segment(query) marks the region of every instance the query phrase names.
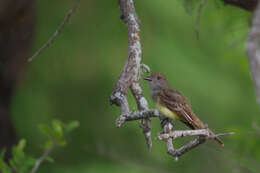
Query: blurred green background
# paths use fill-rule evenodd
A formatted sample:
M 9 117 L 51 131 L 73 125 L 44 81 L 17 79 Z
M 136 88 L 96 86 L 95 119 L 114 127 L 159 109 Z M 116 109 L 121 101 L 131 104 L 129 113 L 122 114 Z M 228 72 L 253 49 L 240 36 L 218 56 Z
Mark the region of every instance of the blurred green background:
M 69 143 L 67 147 L 55 150 L 52 155 L 57 162 L 43 164 L 38 172 L 58 172 L 69 173 L 76 172 L 139 173 L 148 171 L 152 173 L 183 172 L 187 173 L 244 172 L 259 172 L 260 150 L 260 141 L 259 134 L 252 126 L 253 121 L 260 125 L 259 107 L 256 102 L 253 83 L 250 78 L 249 70 L 244 47 L 248 30 L 248 22 L 251 14 L 240 9 L 224 5 L 219 2 L 207 2 L 202 11 L 200 29 L 200 39 L 197 41 L 194 29 L 196 21 L 198 3 L 192 11 L 189 5 L 184 6 L 190 10 L 187 14 L 183 5 L 184 1 L 135 1 L 137 12 L 142 22 L 141 33 L 143 52 L 143 63 L 148 64 L 153 71 L 161 71 L 168 77 L 170 84 L 185 94 L 190 100 L 196 114 L 216 132 L 222 132 L 235 131 L 236 135 L 222 138 L 225 143 L 225 147 L 221 148 L 214 142 L 209 142 L 183 155 L 178 162 L 174 162 L 173 158 L 166 153 L 165 143 L 156 139 L 157 133 L 161 131 L 158 119 L 152 119 L 153 146 L 152 150 L 148 151 L 138 122 L 127 123 L 118 130 L 115 126 L 115 121 L 119 113 L 119 108 L 115 106 L 110 106 L 108 100 L 114 84 L 122 69 L 127 55 L 127 32 L 124 24 L 119 18 L 119 9 L 116 1 L 100 1 L 90 0 L 82 1 L 79 8 L 63 31 L 54 43 L 32 62 L 27 64 L 27 68 L 23 81 L 17 89 L 12 103 L 13 119 L 19 138 L 25 138 L 28 142 L 27 152 L 35 156 L 40 156 L 42 150 L 41 145 L 44 140 L 37 127 L 43 123 L 49 123 L 53 119 L 59 119 L 63 121 L 79 120 L 81 126 L 69 136 Z M 73 1 L 46 0 L 37 2 L 38 17 L 34 45 L 31 51 L 31 55 L 51 36 L 73 4 Z M 150 108 L 154 106 L 150 98 L 147 84 L 142 82 L 145 96 L 149 99 Z M 129 95 L 132 110 L 136 109 L 133 98 Z M 189 139 L 179 139 L 175 145 L 179 146 Z M 186 128 L 177 121 L 176 128 L 181 129 Z

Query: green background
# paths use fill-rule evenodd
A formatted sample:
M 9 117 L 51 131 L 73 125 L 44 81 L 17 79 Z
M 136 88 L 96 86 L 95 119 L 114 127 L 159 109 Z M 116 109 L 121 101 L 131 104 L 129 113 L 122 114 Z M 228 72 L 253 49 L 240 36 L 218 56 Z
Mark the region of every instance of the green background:
M 240 9 L 224 5 L 218 2 L 207 2 L 202 11 L 200 27 L 200 39 L 196 40 L 195 28 L 198 4 L 182 6 L 187 1 L 136 1 L 136 10 L 141 21 L 141 34 L 143 53 L 143 63 L 149 65 L 152 71 L 162 71 L 167 77 L 170 84 L 182 92 L 190 99 L 194 111 L 214 132 L 237 132 L 234 136 L 222 138 L 225 143 L 225 147 L 221 148 L 214 142 L 210 141 L 194 150 L 187 153 L 176 162 L 166 152 L 165 143 L 156 139 L 157 133 L 161 131 L 159 119 L 152 119 L 152 131 L 153 147 L 151 151 L 147 149 L 143 135 L 137 121 L 128 123 L 119 129 L 115 128 L 115 121 L 119 114 L 119 108 L 115 106 L 110 106 L 108 101 L 114 84 L 122 69 L 127 55 L 127 31 L 125 26 L 119 18 L 119 9 L 116 1 L 100 1 L 90 0 L 81 2 L 77 11 L 53 44 L 32 62 L 28 64 L 23 80 L 17 89 L 12 104 L 13 119 L 19 138 L 24 138 L 28 141 L 27 152 L 36 157 L 40 156 L 42 150 L 41 146 L 44 140 L 38 129 L 38 124 L 49 123 L 53 119 L 59 119 L 66 122 L 73 120 L 80 121 L 81 126 L 70 135 L 68 147 L 55 150 L 52 154 L 56 163 L 44 163 L 40 168 L 39 172 L 60 172 L 67 173 L 76 172 L 139 173 L 148 171 L 152 173 L 183 172 L 187 173 L 244 172 L 259 172 L 260 150 L 259 132 L 251 126 L 253 122 L 260 125 L 259 108 L 256 102 L 254 87 L 250 77 L 249 69 L 245 49 L 245 42 L 249 28 L 248 23 L 251 14 Z M 34 43 L 31 54 L 44 44 L 55 31 L 69 9 L 73 6 L 73 1 L 44 0 L 37 3 L 37 24 Z M 144 93 L 149 102 L 150 107 L 154 107 L 149 95 L 147 83 L 142 82 Z M 129 94 L 131 110 L 136 109 L 133 97 Z M 189 139 L 178 139 L 175 145 L 179 146 Z M 176 129 L 186 129 L 181 123 L 177 122 Z

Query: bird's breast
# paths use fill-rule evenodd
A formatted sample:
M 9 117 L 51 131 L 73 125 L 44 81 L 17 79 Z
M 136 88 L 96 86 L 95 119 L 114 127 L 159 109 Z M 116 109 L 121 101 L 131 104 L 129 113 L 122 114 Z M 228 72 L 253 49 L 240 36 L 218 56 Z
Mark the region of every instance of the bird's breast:
M 160 112 L 161 113 L 166 117 L 170 118 L 174 120 L 179 120 L 180 119 L 178 115 L 177 114 L 166 107 L 160 104 L 157 104 L 157 108 Z

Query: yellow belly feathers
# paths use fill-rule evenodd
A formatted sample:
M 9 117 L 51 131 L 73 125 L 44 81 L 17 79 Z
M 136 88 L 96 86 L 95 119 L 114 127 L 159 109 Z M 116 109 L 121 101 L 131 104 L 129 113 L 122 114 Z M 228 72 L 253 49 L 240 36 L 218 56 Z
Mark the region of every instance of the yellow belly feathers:
M 179 120 L 180 119 L 178 115 L 174 112 L 163 106 L 159 104 L 157 104 L 157 109 L 165 116 L 174 120 Z

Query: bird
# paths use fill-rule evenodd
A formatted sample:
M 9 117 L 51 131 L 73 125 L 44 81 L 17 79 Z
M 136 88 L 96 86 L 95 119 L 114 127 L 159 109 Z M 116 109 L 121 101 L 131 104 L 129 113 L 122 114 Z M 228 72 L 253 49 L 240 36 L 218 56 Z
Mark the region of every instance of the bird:
M 153 72 L 148 76 L 143 79 L 147 81 L 148 81 L 149 86 L 150 90 L 150 94 L 157 108 L 160 112 L 162 114 L 166 117 L 175 120 L 179 120 L 193 130 L 207 128 L 207 127 L 196 115 L 192 110 L 191 105 L 188 99 L 180 92 L 176 89 L 170 86 L 164 74 L 160 72 Z M 217 137 L 213 138 L 223 147 L 224 143 Z M 210 129 L 209 131 L 210 135 L 214 136 L 215 135 Z

